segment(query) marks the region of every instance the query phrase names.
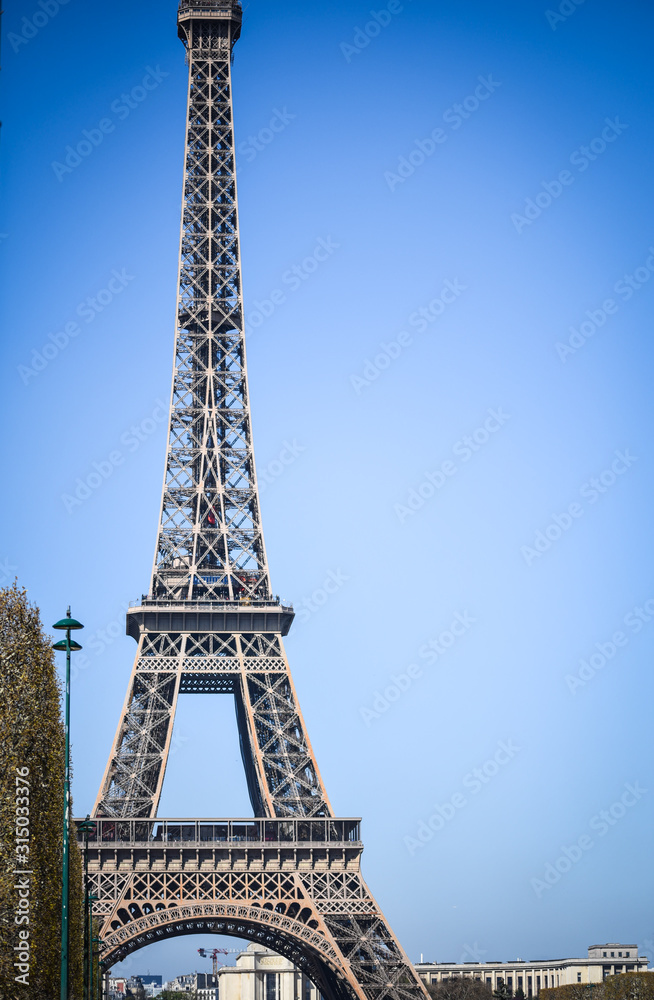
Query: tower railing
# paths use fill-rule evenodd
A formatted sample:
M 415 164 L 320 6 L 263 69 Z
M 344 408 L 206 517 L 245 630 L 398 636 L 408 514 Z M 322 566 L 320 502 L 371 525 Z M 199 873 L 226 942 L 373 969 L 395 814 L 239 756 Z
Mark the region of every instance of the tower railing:
M 240 0 L 180 0 L 178 11 L 180 13 L 193 13 L 204 14 L 213 12 L 242 13 L 242 8 Z
M 197 607 L 202 610 L 242 610 L 244 606 L 267 607 L 281 608 L 282 612 L 293 613 L 293 605 L 283 602 L 277 597 L 268 600 L 256 598 L 251 598 L 228 601 L 215 601 L 199 598 L 191 601 L 187 600 L 181 600 L 177 602 L 164 598 L 153 598 L 144 594 L 141 599 L 128 602 L 130 608 L 153 607 L 171 608 L 178 604 L 188 609 Z
M 254 845 L 265 847 L 283 847 L 307 845 L 344 845 L 361 847 L 359 818 L 333 819 L 272 819 L 266 818 L 244 819 L 178 819 L 159 818 L 155 820 L 96 818 L 95 831 L 88 836 L 89 845 L 112 847 L 143 846 L 151 847 L 177 845 L 197 846 Z M 81 844 L 86 835 L 78 830 L 77 838 Z M 78 825 L 82 820 L 74 820 Z

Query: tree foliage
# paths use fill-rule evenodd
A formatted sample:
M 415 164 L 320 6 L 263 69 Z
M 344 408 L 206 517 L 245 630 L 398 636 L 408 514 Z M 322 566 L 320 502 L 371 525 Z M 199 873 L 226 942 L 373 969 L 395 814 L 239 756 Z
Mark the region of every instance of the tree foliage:
M 602 982 L 587 984 L 575 983 L 541 990 L 539 995 L 542 1000 L 654 1000 L 654 972 L 640 972 L 638 973 L 627 973 L 610 976 Z
M 60 993 L 61 883 L 65 735 L 61 714 L 61 695 L 50 638 L 44 634 L 37 608 L 28 602 L 26 592 L 16 586 L 0 589 L 0 858 L 0 996 L 5 1000 L 51 1000 Z M 73 837 L 71 841 L 69 907 L 70 944 L 69 951 L 69 997 L 81 1000 L 83 987 L 83 890 L 80 852 Z M 23 858 L 29 862 L 21 867 L 29 871 L 29 923 L 15 924 L 19 905 L 16 870 Z M 20 930 L 29 930 L 29 986 L 16 981 L 15 951 Z M 17 809 L 27 809 L 29 821 L 29 855 L 16 853 Z M 17 805 L 17 775 L 28 788 L 27 804 Z
M 611 977 L 603 983 L 604 989 L 602 1000 L 654 1000 L 654 973 L 649 972 L 629 973 Z
M 197 1000 L 197 991 L 195 990 L 181 994 L 177 991 L 168 990 L 164 989 L 156 996 L 155 1000 L 179 1000 L 180 996 L 183 996 L 187 1000 Z
M 489 991 L 482 981 L 471 976 L 446 978 L 440 982 L 427 985 L 427 989 L 431 997 L 435 1000 L 489 1000 Z

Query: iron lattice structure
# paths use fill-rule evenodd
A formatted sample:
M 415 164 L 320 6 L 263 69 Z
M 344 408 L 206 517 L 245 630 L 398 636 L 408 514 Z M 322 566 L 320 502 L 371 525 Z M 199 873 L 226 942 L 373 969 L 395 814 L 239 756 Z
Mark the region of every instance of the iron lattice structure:
M 242 10 L 237 0 L 181 0 L 178 15 L 179 34 L 185 45 L 190 69 L 175 352 L 168 445 L 160 521 L 150 594 L 127 614 L 127 631 L 139 643 L 124 708 L 94 811 L 99 829 L 89 842 L 89 866 L 97 897 L 96 911 L 102 918 L 106 968 L 136 949 L 166 935 L 212 931 L 259 939 L 294 960 L 329 998 L 414 1000 L 425 991 L 360 875 L 359 821 L 335 819 L 309 742 L 283 646 L 294 612 L 272 595 L 263 538 L 253 452 L 244 337 L 231 84 L 232 49 L 241 31 Z M 179 693 L 228 693 L 235 697 L 240 743 L 255 820 L 160 820 L 156 819 Z

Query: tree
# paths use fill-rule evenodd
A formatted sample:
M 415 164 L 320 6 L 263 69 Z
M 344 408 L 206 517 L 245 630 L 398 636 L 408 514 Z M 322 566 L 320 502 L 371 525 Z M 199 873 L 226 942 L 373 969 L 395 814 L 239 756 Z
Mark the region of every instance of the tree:
M 613 976 L 604 981 L 604 994 L 602 1000 L 654 1000 L 654 973 L 649 972 L 629 973 Z M 594 996 L 591 1000 L 597 1000 Z
M 15 586 L 0 589 L 0 857 L 0 996 L 5 1000 L 51 1000 L 60 993 L 61 884 L 64 762 L 64 733 L 60 702 L 61 695 L 50 638 L 44 634 L 37 608 L 28 602 L 26 591 Z M 69 994 L 72 1000 L 81 1000 L 83 985 L 83 895 L 81 858 L 77 843 L 73 838 L 70 852 L 69 929 Z M 17 983 L 14 948 L 21 944 L 29 970 L 24 981 Z M 16 875 L 22 863 L 29 875 Z M 22 830 L 30 831 L 23 838 L 18 835 Z
M 509 1000 L 513 997 L 513 992 L 503 980 L 500 980 L 497 987 L 493 992 L 492 996 L 498 1000 Z
M 589 984 L 574 983 L 558 987 L 547 988 L 541 989 L 539 996 L 542 1000 L 547 1000 L 548 996 L 552 1000 L 602 1000 L 603 990 L 603 983 Z
M 489 1000 L 488 990 L 480 979 L 475 979 L 472 975 L 445 979 L 438 983 L 427 984 L 427 989 L 431 997 L 435 1000 Z
M 602 982 L 586 984 L 577 983 L 541 990 L 540 995 L 540 1000 L 654 1000 L 654 973 L 650 972 L 628 973 L 610 976 Z
M 157 1000 L 180 1000 L 180 997 L 184 997 L 184 1000 L 197 1000 L 197 991 L 195 990 L 191 992 L 182 993 L 164 989 L 158 996 Z

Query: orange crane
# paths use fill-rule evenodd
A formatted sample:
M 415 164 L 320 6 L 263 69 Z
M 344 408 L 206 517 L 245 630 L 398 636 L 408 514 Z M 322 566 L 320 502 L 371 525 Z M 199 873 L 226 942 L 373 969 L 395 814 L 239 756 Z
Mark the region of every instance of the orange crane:
M 218 954 L 229 954 L 228 950 L 217 948 L 212 950 L 208 950 L 203 948 L 199 948 L 198 952 L 202 958 L 211 958 L 213 965 L 213 974 L 216 978 L 218 974 L 218 966 L 223 962 L 219 963 Z

